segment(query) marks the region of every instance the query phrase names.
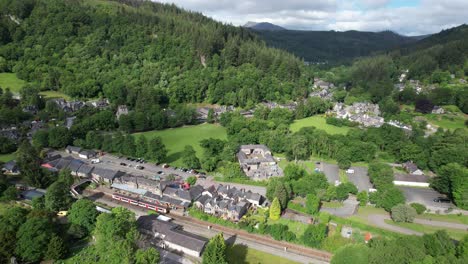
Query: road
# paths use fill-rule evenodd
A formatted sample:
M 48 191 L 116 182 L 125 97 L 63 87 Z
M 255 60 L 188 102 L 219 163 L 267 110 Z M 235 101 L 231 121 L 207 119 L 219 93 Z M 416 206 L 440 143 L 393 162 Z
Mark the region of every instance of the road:
M 325 163 L 326 162 L 321 162 L 320 165 L 316 166 L 320 169 L 320 171 L 324 173 L 327 179 L 330 184 L 334 184 L 340 180 L 339 177 L 339 169 L 338 165 Z
M 309 257 L 302 254 L 298 254 L 290 251 L 284 251 L 282 246 L 280 250 L 277 245 L 262 243 L 256 240 L 249 239 L 239 236 L 230 234 L 224 231 L 225 237 L 228 243 L 245 245 L 254 249 L 290 259 L 302 263 L 324 264 L 328 262 Z M 85 191 L 85 195 L 92 200 L 105 204 L 111 207 L 115 207 L 122 206 L 134 212 L 137 218 L 143 215 L 147 215 L 148 211 L 137 206 L 133 206 L 122 202 L 116 201 L 107 196 L 102 193 L 97 193 L 89 191 Z M 183 226 L 183 229 L 196 234 L 209 238 L 220 232 L 219 230 L 209 229 L 207 227 L 198 225 L 194 221 L 190 222 L 179 219 L 173 215 L 168 215 L 174 218 L 174 222 Z M 279 242 L 278 240 L 277 244 L 286 242 Z M 208 226 L 211 223 L 207 223 Z
M 354 173 L 347 173 L 347 177 L 349 181 L 353 183 L 358 189 L 359 192 L 364 191 L 369 191 L 370 188 L 372 188 L 372 185 L 369 178 L 368 173 L 368 169 L 365 167 L 350 167 L 351 170 L 354 170 Z
M 333 215 L 340 217 L 348 217 L 353 215 L 356 213 L 359 203 L 356 199 L 355 197 L 350 196 L 348 199 L 343 202 L 343 206 L 339 208 L 329 208 L 323 207 L 319 210 L 322 212 L 325 211 Z
M 385 215 L 372 214 L 368 216 L 368 220 L 371 225 L 374 225 L 381 228 L 400 233 L 408 235 L 417 235 L 421 236 L 424 234 L 419 232 L 397 226 L 392 225 L 385 223 L 385 220 L 389 220 L 390 218 L 389 216 Z
M 414 218 L 414 223 L 420 224 L 433 226 L 446 228 L 459 229 L 463 230 L 468 231 L 468 225 L 464 224 L 455 223 L 438 221 L 424 219 L 420 219 L 416 218 L 415 220 Z
M 112 170 L 125 172 L 136 176 L 140 176 L 154 179 L 155 176 L 159 176 L 163 179 L 171 174 L 179 176 L 184 180 L 191 176 L 194 176 L 194 174 L 173 169 L 172 167 L 166 168 L 150 163 L 143 164 L 135 162 L 129 161 L 125 158 L 120 158 L 110 154 L 106 154 L 98 158 L 102 161 L 96 164 L 92 164 L 93 166 Z M 207 179 L 198 179 L 196 183 L 206 188 L 207 188 L 213 185 L 218 186 L 219 184 L 228 185 L 241 189 L 249 190 L 253 192 L 258 193 L 265 196 L 266 192 L 266 188 L 261 186 L 255 186 L 233 183 L 216 182 L 212 176 L 207 176 Z M 62 157 L 71 156 L 76 159 L 79 159 L 87 163 L 91 161 L 78 157 L 78 156 L 69 154 L 64 151 L 56 151 L 56 153 L 61 155 Z M 144 170 L 139 170 L 135 168 L 138 165 L 144 166 Z M 127 166 L 119 165 L 124 162 Z M 161 170 L 164 174 L 158 174 Z

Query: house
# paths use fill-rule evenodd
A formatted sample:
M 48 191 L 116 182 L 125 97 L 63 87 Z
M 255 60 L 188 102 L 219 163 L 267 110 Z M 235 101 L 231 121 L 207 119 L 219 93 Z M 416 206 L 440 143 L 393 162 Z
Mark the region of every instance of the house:
M 80 168 L 76 171 L 76 176 L 84 178 L 88 178 L 91 177 L 91 173 L 94 168 L 95 167 L 90 166 L 86 164 L 81 165 L 83 166 L 78 167 Z
M 205 122 L 208 118 L 208 113 L 209 115 L 210 108 L 206 107 L 201 107 L 196 109 L 197 116 L 197 120 L 201 122 Z
M 140 232 L 148 236 L 160 247 L 182 252 L 185 254 L 195 257 L 200 257 L 208 241 L 206 238 L 184 231 L 181 226 L 171 222 L 159 220 L 156 215 L 146 215 L 140 217 L 137 221 L 137 225 Z
M 8 174 L 16 175 L 20 173 L 19 168 L 15 160 L 12 160 L 5 163 L 2 168 L 2 172 Z
M 445 112 L 445 111 L 442 107 L 438 106 L 434 106 L 432 112 L 432 114 L 444 114 Z
M 75 159 L 73 160 L 72 160 L 68 166 L 68 168 L 73 176 L 78 176 L 78 171 L 80 167 L 84 164 L 84 162 L 80 160 Z
M 276 161 L 271 154 L 271 151 L 264 145 L 242 145 L 237 155 L 238 160 L 241 168 L 247 176 L 255 180 L 262 180 L 267 179 L 271 177 L 278 176 L 283 176 L 283 172 L 278 166 Z
M 22 111 L 26 113 L 32 114 L 33 115 L 37 114 L 37 112 L 38 110 L 36 106 L 32 105 L 28 105 L 24 107 L 23 107 Z
M 45 195 L 46 191 L 47 190 L 41 189 L 30 189 L 21 192 L 20 195 L 21 198 L 26 200 L 31 201 L 35 198 L 42 197 Z
M 127 106 L 125 105 L 119 105 L 117 109 L 116 116 L 117 119 L 119 119 L 121 115 L 128 115 L 129 112 Z
M 104 99 L 100 99 L 95 101 L 92 101 L 88 102 L 92 107 L 100 109 L 103 109 L 109 106 L 109 100 L 105 98 Z
M 119 171 L 115 171 L 107 169 L 95 167 L 92 171 L 91 174 L 91 176 L 95 181 L 108 183 L 113 184 L 111 183 L 115 180 L 114 179 L 124 174 L 123 172 Z
M 88 159 L 96 157 L 96 152 L 91 150 L 83 150 L 79 152 L 79 157 L 84 159 Z
M 423 187 L 429 187 L 429 177 L 428 177 L 424 175 L 419 175 L 411 174 L 413 175 L 398 173 L 394 174 L 394 179 L 393 183 L 398 186 L 402 186 Z
M 79 155 L 80 151 L 81 153 L 81 149 L 80 147 L 70 146 L 70 145 L 66 147 L 65 150 L 67 153 L 72 154 Z
M 190 188 L 189 193 L 192 200 L 196 200 L 197 199 L 201 196 L 204 190 L 204 188 L 200 185 L 195 185 Z
M 418 168 L 416 164 L 411 161 L 409 161 L 402 164 L 403 168 L 410 174 L 415 175 L 424 175 L 424 172 Z
M 69 165 L 74 159 L 71 157 L 64 157 L 59 159 L 55 162 L 54 163 L 53 167 L 57 170 L 67 169 Z
M 75 116 L 71 117 L 67 117 L 65 121 L 65 127 L 68 129 L 70 129 L 73 125 L 76 118 Z

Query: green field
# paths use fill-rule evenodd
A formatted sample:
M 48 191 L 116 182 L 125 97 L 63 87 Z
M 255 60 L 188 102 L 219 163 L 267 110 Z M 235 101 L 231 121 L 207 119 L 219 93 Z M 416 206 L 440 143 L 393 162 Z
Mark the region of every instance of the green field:
M 448 114 L 438 115 L 432 114 L 426 115 L 427 118 L 429 122 L 434 124 L 440 127 L 451 130 L 454 130 L 458 128 L 464 128 L 465 126 L 465 122 L 466 118 L 463 113 L 458 113 L 456 114 Z
M 308 224 L 304 224 L 304 223 L 287 219 L 283 218 L 278 219 L 280 220 L 271 220 L 269 217 L 268 219 L 268 223 L 269 225 L 276 224 L 281 224 L 286 225 L 290 228 L 288 229 L 295 234 L 297 238 L 298 238 L 303 235 L 308 226 Z
M 2 89 L 9 88 L 10 88 L 11 92 L 18 93 L 22 87 L 26 82 L 18 78 L 17 77 L 15 73 L 0 73 L 0 87 L 4 88 Z
M 15 159 L 15 153 L 11 153 L 9 154 L 4 154 L 0 155 L 0 162 L 5 162 L 5 163 L 11 160 Z
M 44 91 L 39 93 L 46 98 L 62 98 L 68 101 L 69 100 L 71 100 L 71 97 L 61 92 L 57 91 Z
M 203 151 L 199 144 L 201 140 L 210 138 L 225 139 L 227 138 L 227 136 L 225 128 L 219 125 L 211 124 L 202 124 L 200 125 L 183 127 L 156 131 L 152 131 L 140 133 L 136 133 L 135 135 L 143 135 L 150 139 L 157 136 L 161 137 L 168 151 L 168 162 L 174 166 L 183 166 L 181 159 L 183 149 L 187 145 L 192 145 L 200 159 L 203 155 Z
M 315 127 L 319 129 L 323 130 L 330 134 L 345 134 L 351 129 L 348 127 L 339 127 L 327 124 L 326 121 L 325 117 L 321 115 L 317 115 L 315 116 L 314 116 L 298 120 L 296 120 L 292 123 L 290 127 L 291 131 L 295 132 L 300 130 L 301 128 L 306 127 Z
M 278 256 L 277 256 L 261 251 L 256 250 L 248 247 L 244 245 L 237 244 L 233 246 L 228 246 L 226 255 L 227 257 L 228 263 L 233 264 L 268 264 L 272 263 L 277 264 L 293 264 L 298 263 Z

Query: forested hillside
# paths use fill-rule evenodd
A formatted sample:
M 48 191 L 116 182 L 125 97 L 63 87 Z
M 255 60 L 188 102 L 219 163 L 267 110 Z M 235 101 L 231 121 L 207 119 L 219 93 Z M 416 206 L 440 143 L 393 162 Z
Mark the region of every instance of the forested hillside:
M 222 24 L 197 13 L 189 12 L 172 5 L 135 0 L 104 1 L 100 0 L 26 0 L 22 1 L 1 0 L 0 39 L 0 70 L 7 72 L 15 72 L 18 77 L 32 83 L 35 88 L 43 90 L 60 90 L 73 97 L 84 98 L 103 96 L 109 98 L 113 104 L 127 104 L 132 108 L 151 103 L 162 106 L 180 102 L 204 102 L 239 105 L 243 106 L 265 100 L 286 100 L 306 95 L 309 78 L 305 72 L 302 61 L 286 52 L 266 47 L 254 34 L 245 29 Z
M 255 31 L 268 45 L 287 50 L 309 62 L 326 62 L 330 64 L 339 64 L 345 62 L 349 62 L 358 57 L 371 55 L 373 52 L 382 51 L 395 48 L 405 44 L 416 42 L 420 38 L 416 37 L 407 37 L 396 34 L 390 31 L 378 32 L 371 32 L 349 31 L 344 32 L 328 31 L 301 31 L 287 30 L 279 31 L 257 30 Z

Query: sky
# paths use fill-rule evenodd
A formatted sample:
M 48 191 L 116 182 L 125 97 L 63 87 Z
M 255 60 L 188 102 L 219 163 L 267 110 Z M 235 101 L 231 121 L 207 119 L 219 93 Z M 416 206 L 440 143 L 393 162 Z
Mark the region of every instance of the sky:
M 216 20 L 235 25 L 243 25 L 249 21 L 258 22 L 269 22 L 289 29 L 302 30 L 328 30 L 345 31 L 349 30 L 376 31 L 391 30 L 400 34 L 409 36 L 430 34 L 468 22 L 468 0 L 154 0 L 160 2 L 173 3 L 185 9 L 200 12 Z

